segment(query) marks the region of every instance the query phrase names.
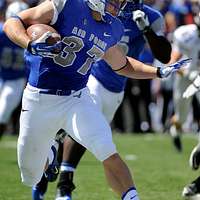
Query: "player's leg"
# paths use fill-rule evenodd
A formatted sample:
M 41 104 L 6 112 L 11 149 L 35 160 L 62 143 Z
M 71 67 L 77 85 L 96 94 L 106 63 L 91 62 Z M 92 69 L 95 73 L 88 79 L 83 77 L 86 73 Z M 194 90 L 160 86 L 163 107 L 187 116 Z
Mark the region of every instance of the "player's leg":
M 32 200 L 43 200 L 48 187 L 48 182 L 53 182 L 56 180 L 59 173 L 59 170 L 62 159 L 63 149 L 63 142 L 66 135 L 66 131 L 65 133 L 63 129 L 60 129 L 57 133 L 55 138 L 55 142 L 50 151 L 49 154 L 48 158 L 52 157 L 51 158 L 53 159 L 50 164 L 45 171 L 39 183 L 38 183 L 32 187 Z
M 90 92 L 91 95 L 96 105 L 97 103 L 102 110 L 102 112 L 109 124 L 112 120 L 116 111 L 123 100 L 124 92 L 116 93 L 111 92 L 104 88 L 100 82 L 94 77 L 90 75 L 90 78 L 87 85 L 88 85 Z M 110 167 L 109 164 L 113 162 L 114 164 L 115 160 L 115 159 L 119 161 L 119 166 L 121 163 L 121 167 L 118 167 L 124 170 L 123 174 L 127 174 L 127 178 L 131 177 L 128 168 L 118 155 L 116 154 L 117 155 L 112 155 L 110 159 L 112 160 L 111 162 L 106 160 L 103 162 L 104 166 L 105 173 L 107 178 L 107 180 L 112 187 L 116 192 L 121 190 L 121 184 L 119 184 L 120 181 L 115 176 L 115 172 L 114 174 L 113 169 L 114 165 L 112 166 L 113 167 L 110 171 Z M 110 101 L 107 100 L 110 99 Z M 118 173 L 117 170 L 116 173 Z
M 44 198 L 44 194 L 46 193 L 48 186 L 48 181 L 45 176 L 44 173 L 39 183 L 37 183 L 34 187 L 33 185 L 32 192 L 32 200 L 43 200 Z
M 87 148 L 91 152 L 95 155 L 98 160 L 102 161 L 107 178 L 110 185 L 115 192 L 121 196 L 124 194 L 123 200 L 138 200 L 137 192 L 134 186 L 132 178 L 127 166 L 122 160 L 116 150 L 116 148 L 112 140 L 112 135 L 111 130 L 103 115 L 99 110 L 93 103 L 89 93 L 87 93 L 86 89 L 78 99 L 74 100 L 74 104 L 67 113 L 66 130 L 76 141 Z
M 64 198 L 65 200 L 68 199 L 70 200 L 71 198 L 72 192 L 75 188 L 75 186 L 73 182 L 74 173 L 79 162 L 86 150 L 85 148 L 70 137 L 66 137 L 66 138 L 63 145 L 63 159 L 61 164 L 59 181 L 58 182 L 57 187 L 57 191 L 56 200 L 58 200 Z
M 20 118 L 20 132 L 18 140 L 18 161 L 19 167 L 21 171 L 22 182 L 27 185 L 32 186 L 36 185 L 40 180 L 43 174 L 47 160 L 56 132 L 60 129 L 61 125 L 61 120 L 59 107 L 60 105 L 58 101 L 57 96 L 47 95 L 41 95 L 37 90 L 26 88 L 24 92 L 22 103 L 22 110 Z M 49 163 L 54 160 L 53 157 L 49 157 Z
M 184 187 L 182 192 L 182 196 L 186 198 L 189 198 L 195 195 L 200 194 L 200 176 L 198 177 L 193 181 Z
M 57 132 L 54 145 L 51 148 L 48 158 L 52 158 L 51 164 L 48 166 L 43 175 L 42 178 L 39 183 L 32 187 L 32 200 L 43 200 L 48 187 L 48 182 L 52 182 L 56 181 L 57 177 L 59 173 L 60 163 L 61 165 L 62 158 L 60 158 L 62 154 L 63 150 L 63 142 L 66 135 L 66 131 L 65 133 L 63 129 L 61 129 Z M 57 149 L 58 147 L 58 151 Z
M 90 75 L 87 85 L 89 89 L 91 96 L 94 102 L 99 108 L 105 117 L 108 122 L 111 123 L 116 112 L 121 103 L 122 103 L 124 95 L 124 91 L 116 93 L 108 90 L 92 75 Z M 108 100 L 109 98 L 109 102 Z
M 75 187 L 73 182 L 73 178 L 74 172 L 80 160 L 86 149 L 75 141 L 70 137 L 68 137 L 65 141 L 64 146 L 63 157 L 63 161 L 61 165 L 61 172 L 59 181 L 57 187 L 57 200 L 61 197 L 71 198 L 71 194 Z M 121 93 L 114 93 L 110 92 L 103 87 L 94 76 L 90 75 L 87 85 L 90 91 L 90 93 L 94 102 L 98 107 L 101 110 L 103 110 L 103 112 L 109 122 L 111 121 L 113 117 L 115 112 L 120 104 L 123 98 L 123 92 Z M 107 99 L 111 99 L 110 100 L 108 104 Z
M 174 103 L 175 114 L 172 119 L 172 125 L 170 129 L 170 134 L 172 135 L 173 141 L 174 144 L 177 150 L 180 151 L 182 150 L 181 135 L 182 131 L 183 133 L 182 127 L 187 117 L 191 103 L 191 99 L 183 99 L 182 96 L 184 90 L 187 86 L 189 83 L 188 79 L 185 77 L 180 77 L 177 75 L 179 77 L 176 77 L 174 93 L 173 95 Z
M 23 78 L 21 79 L 13 80 L 4 82 L 4 83 L 1 90 L 0 105 L 0 139 L 1 137 L 5 131 L 7 126 L 7 124 L 10 118 L 12 113 L 14 110 L 19 104 L 21 100 L 23 90 L 25 83 L 25 79 Z
M 95 103 L 101 110 L 107 121 L 108 122 L 110 123 L 112 120 L 116 111 L 123 100 L 124 92 L 117 93 L 111 92 L 104 88 L 103 85 L 94 77 L 92 76 L 91 75 L 87 85 L 90 91 L 90 93 Z M 120 185 L 116 184 L 118 182 L 116 178 L 113 175 L 112 171 L 109 170 L 109 167 L 107 167 L 107 163 L 105 160 L 105 164 L 104 166 L 107 179 L 110 184 L 114 186 L 113 187 L 117 188 L 116 191 L 119 191 Z M 120 163 L 124 163 L 123 162 L 120 158 Z M 113 155 L 113 159 L 115 156 L 117 155 Z M 108 100 L 109 98 L 109 102 Z

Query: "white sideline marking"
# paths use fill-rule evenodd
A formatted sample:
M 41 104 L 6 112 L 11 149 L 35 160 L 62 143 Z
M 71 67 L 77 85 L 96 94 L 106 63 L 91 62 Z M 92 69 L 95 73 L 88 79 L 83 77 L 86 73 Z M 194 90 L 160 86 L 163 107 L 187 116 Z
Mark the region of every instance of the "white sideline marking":
M 138 159 L 136 155 L 132 154 L 127 154 L 126 156 L 125 154 L 125 159 L 128 160 L 137 160 Z
M 17 142 L 15 141 L 1 141 L 0 144 L 0 148 L 9 148 L 16 149 L 17 147 Z

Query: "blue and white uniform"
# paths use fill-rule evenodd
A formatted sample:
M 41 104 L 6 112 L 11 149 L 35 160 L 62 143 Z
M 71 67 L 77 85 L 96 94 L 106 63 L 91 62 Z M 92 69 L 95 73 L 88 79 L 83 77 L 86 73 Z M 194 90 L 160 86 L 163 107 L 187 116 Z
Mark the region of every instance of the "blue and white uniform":
M 28 80 L 28 84 L 23 94 L 22 109 L 20 120 L 20 133 L 18 143 L 18 161 L 21 171 L 22 181 L 28 185 L 34 185 L 40 181 L 46 161 L 47 156 L 56 132 L 62 128 L 73 138 L 79 143 L 83 145 L 101 161 L 106 159 L 116 153 L 116 148 L 112 140 L 111 130 L 105 118 L 93 102 L 88 89 L 86 86 L 92 62 L 99 60 L 107 49 L 119 42 L 123 33 L 123 26 L 118 18 L 112 18 L 112 23 L 97 22 L 92 18 L 91 11 L 85 0 L 53 0 L 52 2 L 54 9 L 54 16 L 52 20 L 52 25 L 62 37 L 63 47 L 62 53 L 52 59 L 52 58 L 34 56 L 27 53 L 25 56 L 27 65 L 30 70 L 30 75 Z
M 23 91 L 25 84 L 26 80 L 25 75 L 24 59 L 23 58 L 24 50 L 10 41 L 3 31 L 3 23 L 0 23 L 0 123 L 7 124 L 8 121 L 13 111 L 19 104 L 21 100 Z
M 123 99 L 125 85 L 126 87 L 127 77 L 121 76 L 114 72 L 111 68 L 105 61 L 101 60 L 100 62 L 94 63 L 92 69 L 90 77 L 87 85 L 90 90 L 91 96 L 93 97 L 94 101 L 103 112 L 108 122 L 111 122 L 116 111 Z M 119 17 L 125 28 L 123 37 L 120 42 L 121 49 L 129 56 L 138 59 L 141 52 L 143 51 L 146 40 L 142 32 L 138 28 L 136 24 L 132 19 L 133 18 L 126 19 Z M 152 30 L 158 35 L 163 35 L 164 31 L 164 21 L 162 15 L 158 11 L 151 8 L 145 5 L 144 4 L 143 10 L 148 17 Z M 126 6 L 130 6 L 128 2 Z

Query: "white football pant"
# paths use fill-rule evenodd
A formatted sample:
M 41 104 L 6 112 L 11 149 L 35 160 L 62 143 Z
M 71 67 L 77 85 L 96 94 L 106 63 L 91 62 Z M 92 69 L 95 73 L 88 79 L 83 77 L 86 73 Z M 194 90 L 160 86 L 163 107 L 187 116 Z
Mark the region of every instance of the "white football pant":
M 88 88 L 85 88 L 74 93 L 69 96 L 59 96 L 55 95 L 41 94 L 38 89 L 28 85 L 24 91 L 22 102 L 22 110 L 20 118 L 20 132 L 18 140 L 18 162 L 21 172 L 22 182 L 27 185 L 32 186 L 38 183 L 41 179 L 49 151 L 55 136 L 58 130 L 63 129 L 74 139 L 93 153 L 98 160 L 103 161 L 112 155 L 116 153 L 116 148 L 112 140 L 112 135 L 110 127 L 102 113 L 94 103 L 90 95 Z
M 100 109 L 103 113 L 109 123 L 112 121 L 115 114 L 123 99 L 124 95 L 124 91 L 117 93 L 112 92 L 104 88 L 102 84 L 92 75 L 90 75 L 89 78 L 87 85 L 90 91 L 91 96 L 94 102 Z
M 189 112 L 191 108 L 191 106 L 192 98 L 190 98 L 186 99 L 182 97 L 185 90 L 191 83 L 191 81 L 189 81 L 187 77 L 183 77 L 177 74 L 175 80 L 175 85 L 173 95 L 175 111 L 176 116 L 180 124 L 183 125 L 185 121 L 187 118 Z M 200 93 L 198 93 L 196 95 L 199 102 L 200 98 Z

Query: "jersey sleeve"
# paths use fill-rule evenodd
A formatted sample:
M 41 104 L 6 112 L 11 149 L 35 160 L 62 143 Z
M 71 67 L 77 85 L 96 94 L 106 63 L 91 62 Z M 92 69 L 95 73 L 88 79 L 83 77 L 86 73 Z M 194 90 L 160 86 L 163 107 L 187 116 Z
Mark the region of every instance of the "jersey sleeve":
M 158 35 L 162 35 L 163 37 L 165 29 L 165 24 L 164 19 L 162 15 L 160 15 L 159 18 L 156 19 L 151 25 L 152 30 Z
M 64 7 L 66 2 L 68 1 L 66 0 L 51 0 L 51 1 L 53 5 L 54 11 L 54 15 L 52 20 L 51 21 L 51 25 L 55 24 L 58 18 L 59 13 L 63 10 Z
M 188 51 L 188 49 L 192 48 L 193 43 L 192 40 L 192 36 L 190 32 L 182 30 L 184 29 L 182 28 L 178 29 L 174 32 L 173 37 L 173 50 L 176 51 L 177 51 L 183 54 Z
M 124 26 L 119 19 L 118 20 L 117 18 L 115 22 L 112 26 L 113 37 L 115 38 L 115 43 L 121 42 L 120 41 L 121 39 L 124 34 Z

